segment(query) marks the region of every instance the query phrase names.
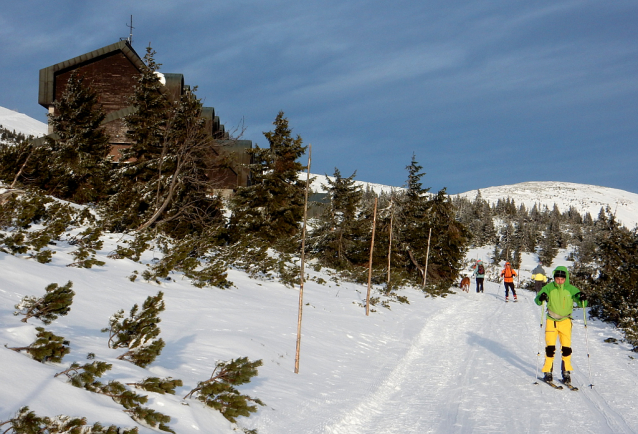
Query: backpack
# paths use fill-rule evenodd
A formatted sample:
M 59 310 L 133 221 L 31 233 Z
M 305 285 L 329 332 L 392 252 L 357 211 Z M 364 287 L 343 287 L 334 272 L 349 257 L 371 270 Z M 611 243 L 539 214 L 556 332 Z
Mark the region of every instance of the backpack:
M 485 274 L 485 270 L 483 265 L 481 262 L 478 266 L 477 272 L 478 272 L 477 274 L 483 275 Z

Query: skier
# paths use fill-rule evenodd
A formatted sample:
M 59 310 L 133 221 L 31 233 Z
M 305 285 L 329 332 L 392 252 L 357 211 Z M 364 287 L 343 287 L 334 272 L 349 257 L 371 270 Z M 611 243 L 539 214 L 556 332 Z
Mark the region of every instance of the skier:
M 557 338 L 559 339 L 562 351 L 562 362 L 561 366 L 562 380 L 566 385 L 571 386 L 571 378 L 570 373 L 573 369 L 571 363 L 571 340 L 573 303 L 576 302 L 577 307 L 587 307 L 587 296 L 577 288 L 569 283 L 569 272 L 565 266 L 557 266 L 553 273 L 554 280 L 543 287 L 535 299 L 535 304 L 540 305 L 546 300 L 547 306 L 546 327 L 545 331 L 546 343 L 546 358 L 542 370 L 545 382 L 553 382 L 553 364 Z
M 537 294 L 542 288 L 544 283 L 547 283 L 546 273 L 542 266 L 542 262 L 539 262 L 538 266 L 532 270 L 532 278 L 535 283 L 535 290 Z
M 482 260 L 478 259 L 474 266 L 471 268 L 474 270 L 472 275 L 476 278 L 476 292 L 479 293 L 479 292 L 484 293 L 484 284 L 485 268 Z
M 505 301 L 509 301 L 509 290 L 511 289 L 513 296 L 514 301 L 517 301 L 517 296 L 514 287 L 513 277 L 517 276 L 516 272 L 512 269 L 510 263 L 506 261 L 505 268 L 501 271 L 500 275 L 504 278 L 505 294 Z

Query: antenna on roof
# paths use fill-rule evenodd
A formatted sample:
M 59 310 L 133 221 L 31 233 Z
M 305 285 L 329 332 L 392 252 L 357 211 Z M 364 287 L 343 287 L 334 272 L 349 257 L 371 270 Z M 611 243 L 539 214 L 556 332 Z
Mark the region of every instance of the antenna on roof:
M 132 45 L 132 37 L 133 33 L 132 32 L 134 28 L 133 25 L 133 21 L 132 14 L 130 20 L 130 25 L 128 24 L 126 24 L 127 28 L 128 26 L 130 30 L 129 36 L 127 40 L 130 45 Z

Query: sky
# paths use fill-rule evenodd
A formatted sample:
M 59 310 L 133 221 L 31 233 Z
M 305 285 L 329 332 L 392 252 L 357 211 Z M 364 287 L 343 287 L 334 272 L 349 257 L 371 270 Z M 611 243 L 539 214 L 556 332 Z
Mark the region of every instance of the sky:
M 271 131 L 278 112 L 283 110 L 295 134 L 312 146 L 312 173 L 332 175 L 336 166 L 345 177 L 356 171 L 358 180 L 396 186 L 404 185 L 413 154 L 424 170 L 423 185 L 437 191 L 445 187 L 451 195 L 476 189 L 532 181 L 558 181 L 598 185 L 638 193 L 638 43 L 638 3 L 631 1 L 558 0 L 529 2 L 493 1 L 318 1 L 122 1 L 83 2 L 30 0 L 3 4 L 0 21 L 0 105 L 46 122 L 46 110 L 38 105 L 38 70 L 129 37 L 128 22 L 133 14 L 133 46 L 141 57 L 150 42 L 164 73 L 183 73 L 187 84 L 198 87 L 198 96 L 215 109 L 227 131 L 243 130 L 243 137 L 262 147 L 269 146 L 262 132 Z
M 516 286 L 518 301 L 505 303 L 503 285 L 495 281 L 503 263 L 488 266 L 484 293 L 475 293 L 474 279 L 467 294 L 454 287 L 447 297 L 425 297 L 418 288 L 402 288 L 399 292 L 410 304 L 388 301 L 388 308 L 381 306 L 383 288 L 373 284 L 371 295 L 381 300 L 365 315 L 366 286 L 337 279 L 333 270 L 306 266 L 298 374 L 294 373 L 299 301 L 299 291 L 270 278 L 254 278 L 234 267 L 227 271 L 232 288 L 196 288 L 180 272 L 156 283 L 128 279 L 162 256 L 160 249 L 146 250 L 138 262 L 107 255 L 133 238 L 126 234 L 105 233 L 96 257 L 106 264 L 88 269 L 68 267 L 78 246 L 68 242 L 86 227 L 69 228 L 55 244 L 51 263 L 44 264 L 0 251 L 0 386 L 0 423 L 10 420 L 25 404 L 40 417 L 62 414 L 126 428 L 138 426 L 141 434 L 158 433 L 135 423 L 111 398 L 68 385 L 65 375 L 54 377 L 75 362 L 84 365 L 88 354 L 113 366 L 99 380 L 103 382 L 135 383 L 150 377 L 181 379 L 183 383 L 172 396 L 128 388 L 149 398 L 144 406 L 171 417 L 169 427 L 179 434 L 237 434 L 243 431 L 194 399 L 183 398 L 201 382 L 210 378 L 216 363 L 242 357 L 264 362 L 250 382 L 237 387 L 241 393 L 264 401 L 255 414 L 237 419 L 240 427 L 263 434 L 550 433 L 628 434 L 638 432 L 638 360 L 615 326 L 588 318 L 586 326 L 582 309 L 574 309 L 572 344 L 573 383 L 580 391 L 555 390 L 537 380 L 542 362 L 541 310 L 533 301 L 534 293 Z M 108 334 L 101 332 L 116 311 L 123 309 L 127 318 L 131 307 L 162 291 L 166 309 L 159 314 L 160 336 L 166 344 L 158 358 L 145 369 L 116 358 L 127 350 L 107 348 Z M 69 313 L 46 325 L 34 317 L 23 323 L 14 306 L 27 296 L 43 297 L 48 283 L 63 285 L 70 280 L 75 294 Z M 23 352 L 9 350 L 34 343 L 38 326 L 68 340 L 71 352 L 59 363 L 38 363 Z M 524 254 L 520 271 L 521 284 L 529 280 L 537 262 L 535 254 Z M 469 250 L 464 274 L 468 274 L 472 259 L 481 258 L 488 262 L 493 246 Z M 558 265 L 571 265 L 562 249 L 547 271 Z M 554 374 L 559 379 L 560 358 L 554 361 Z M 27 230 L 40 230 L 36 223 Z

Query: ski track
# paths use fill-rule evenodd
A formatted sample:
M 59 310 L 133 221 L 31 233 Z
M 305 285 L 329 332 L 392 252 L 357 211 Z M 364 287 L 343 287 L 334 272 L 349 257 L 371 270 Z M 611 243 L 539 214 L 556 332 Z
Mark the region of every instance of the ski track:
M 539 352 L 540 308 L 533 303 L 533 293 L 520 290 L 518 302 L 505 303 L 502 285 L 486 281 L 484 294 L 460 293 L 453 297 L 462 297 L 462 301 L 445 305 L 422 324 L 421 330 L 401 359 L 385 377 L 372 382 L 359 402 L 343 403 L 341 414 L 325 420 L 306 432 L 335 434 L 400 433 L 510 433 L 515 432 L 548 433 L 559 431 L 565 433 L 636 433 L 638 426 L 635 416 L 629 423 L 621 414 L 636 414 L 630 410 L 619 411 L 614 407 L 623 405 L 631 409 L 632 403 L 613 403 L 613 387 L 623 387 L 621 378 L 610 387 L 588 388 L 588 364 L 582 320 L 574 322 L 573 343 L 574 382 L 581 391 L 555 390 L 542 383 L 534 384 L 544 358 L 544 337 L 540 347 L 540 356 L 533 357 Z M 636 373 L 629 369 L 618 377 L 626 379 L 630 374 L 635 387 Z M 593 369 L 604 369 L 605 361 L 601 358 Z M 554 372 L 559 377 L 560 357 L 557 357 Z M 321 406 L 321 402 L 312 402 L 311 406 Z

